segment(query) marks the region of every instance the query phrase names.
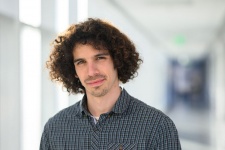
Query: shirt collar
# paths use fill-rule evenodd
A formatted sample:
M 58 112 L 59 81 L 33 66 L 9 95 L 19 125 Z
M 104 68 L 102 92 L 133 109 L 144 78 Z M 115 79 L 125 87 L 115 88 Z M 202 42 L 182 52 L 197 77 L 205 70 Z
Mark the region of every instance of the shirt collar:
M 89 115 L 90 114 L 87 108 L 87 98 L 86 94 L 85 94 L 82 99 L 80 103 L 80 105 L 79 110 L 81 114 L 84 114 Z
M 112 112 L 116 113 L 120 113 L 118 114 L 125 112 L 127 109 L 129 105 L 130 99 L 131 97 L 130 96 L 125 89 L 123 89 L 117 101 L 112 110 Z
M 129 105 L 130 99 L 131 97 L 124 88 L 123 89 L 119 97 L 112 110 L 112 112 L 120 114 L 126 111 Z M 85 94 L 80 102 L 79 109 L 79 113 L 81 116 L 84 115 L 90 115 L 89 111 L 88 113 L 87 104 L 87 97 Z

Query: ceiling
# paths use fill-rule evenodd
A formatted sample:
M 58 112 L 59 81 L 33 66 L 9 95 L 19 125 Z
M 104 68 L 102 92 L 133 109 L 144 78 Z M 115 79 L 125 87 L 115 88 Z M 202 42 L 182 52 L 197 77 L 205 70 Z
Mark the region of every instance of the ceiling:
M 109 2 L 113 5 L 120 11 L 148 38 L 156 45 L 169 52 L 170 54 L 178 56 L 182 56 L 186 55 L 192 57 L 197 57 L 201 56 L 207 52 L 212 44 L 215 40 L 220 32 L 225 29 L 225 0 L 110 0 Z

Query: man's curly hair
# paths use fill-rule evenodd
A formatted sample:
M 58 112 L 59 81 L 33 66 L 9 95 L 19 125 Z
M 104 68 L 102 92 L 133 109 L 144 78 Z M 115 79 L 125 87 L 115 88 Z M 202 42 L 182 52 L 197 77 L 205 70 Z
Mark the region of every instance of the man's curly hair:
M 122 33 L 116 28 L 109 23 L 99 19 L 90 18 L 86 21 L 82 22 L 78 24 L 71 25 L 66 31 L 58 35 L 56 39 L 52 43 L 53 47 L 48 61 L 46 63 L 47 68 L 50 70 L 50 77 L 52 81 L 56 81 L 62 83 L 69 93 L 84 93 L 85 89 L 82 85 L 78 78 L 75 77 L 76 73 L 73 61 L 73 51 L 74 47 L 78 44 L 88 44 L 92 46 L 97 49 L 103 49 L 108 50 L 114 64 L 114 68 L 118 70 L 118 77 L 121 82 L 125 83 L 137 76 L 137 71 L 142 61 L 134 45 L 125 34 Z

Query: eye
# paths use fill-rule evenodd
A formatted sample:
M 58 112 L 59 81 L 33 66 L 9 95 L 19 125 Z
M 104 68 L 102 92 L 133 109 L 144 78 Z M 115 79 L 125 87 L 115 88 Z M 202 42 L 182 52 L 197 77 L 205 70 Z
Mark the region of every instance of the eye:
M 99 60 L 106 59 L 106 57 L 100 56 L 95 59 Z
M 85 61 L 84 60 L 81 60 L 77 61 L 73 64 L 76 65 L 81 65 L 85 63 Z

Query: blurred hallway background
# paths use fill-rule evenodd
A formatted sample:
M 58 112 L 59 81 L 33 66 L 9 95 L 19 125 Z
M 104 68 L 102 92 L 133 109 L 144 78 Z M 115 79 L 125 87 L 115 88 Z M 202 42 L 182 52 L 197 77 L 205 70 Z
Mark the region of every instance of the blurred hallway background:
M 176 124 L 180 137 L 183 150 L 225 150 L 225 0 L 0 0 L 0 97 L 0 150 L 38 150 L 41 135 L 45 122 L 60 110 L 79 101 L 83 95 L 69 95 L 60 86 L 51 82 L 48 76 L 48 70 L 44 67 L 50 51 L 50 44 L 58 33 L 66 29 L 68 25 L 85 20 L 89 17 L 101 18 L 109 21 L 130 37 L 136 46 L 144 61 L 139 71 L 138 77 L 124 86 L 129 93 L 150 105 L 165 112 Z

